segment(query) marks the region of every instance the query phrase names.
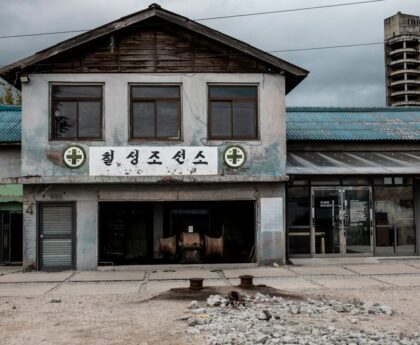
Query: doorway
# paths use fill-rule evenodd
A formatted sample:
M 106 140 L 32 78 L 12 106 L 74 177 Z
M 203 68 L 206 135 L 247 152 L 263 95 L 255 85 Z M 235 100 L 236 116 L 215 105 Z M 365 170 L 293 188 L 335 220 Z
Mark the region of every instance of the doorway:
M 241 263 L 254 262 L 255 256 L 255 201 L 249 200 L 241 201 L 191 201 L 143 202 L 139 201 L 131 202 L 119 202 L 103 201 L 99 203 L 99 250 L 98 265 L 129 265 L 185 263 Z
M 13 264 L 22 262 L 22 211 L 0 211 L 0 264 Z
M 312 187 L 311 192 L 311 252 L 312 256 L 317 256 L 334 255 L 338 256 L 355 254 L 362 255 L 373 255 L 373 231 L 371 187 Z

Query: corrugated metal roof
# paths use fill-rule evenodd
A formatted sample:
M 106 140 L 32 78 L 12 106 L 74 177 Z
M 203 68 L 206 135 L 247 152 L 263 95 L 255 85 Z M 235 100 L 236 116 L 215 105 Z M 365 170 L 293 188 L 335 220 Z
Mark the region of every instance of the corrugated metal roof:
M 0 105 L 0 143 L 19 143 L 21 140 L 21 107 L 19 106 Z
M 390 107 L 382 108 L 340 108 L 288 107 L 287 112 L 287 139 L 299 141 L 367 141 L 377 140 L 404 141 L 415 141 L 420 140 L 420 108 L 395 108 Z M 16 143 L 21 141 L 21 106 L 0 105 L 0 142 L 7 143 Z
M 420 108 L 398 108 L 394 107 L 378 108 L 295 108 L 291 107 L 287 109 L 287 139 L 299 141 L 358 141 L 389 140 L 394 141 L 411 140 L 420 140 Z

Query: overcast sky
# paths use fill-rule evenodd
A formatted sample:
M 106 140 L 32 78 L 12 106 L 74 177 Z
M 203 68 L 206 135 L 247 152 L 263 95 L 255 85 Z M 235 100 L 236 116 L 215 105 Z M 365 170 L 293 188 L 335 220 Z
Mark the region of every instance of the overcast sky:
M 387 0 L 383 2 L 358 5 L 238 18 L 203 21 L 202 23 L 255 46 L 266 51 L 376 42 L 383 41 L 383 20 L 399 11 L 420 16 L 420 0 Z M 382 45 L 371 46 L 281 53 L 275 55 L 310 71 L 310 75 L 287 96 L 287 106 L 385 106 L 384 73 L 384 54 Z M 0 0 L 0 36 L 25 33 L 32 33 L 81 29 L 90 29 L 147 7 L 153 1 L 133 0 Z M 298 8 L 359 1 L 361 0 L 156 0 L 162 7 L 193 19 L 205 17 Z M 13 62 L 72 36 L 68 34 L 24 38 L 0 39 L 0 66 Z

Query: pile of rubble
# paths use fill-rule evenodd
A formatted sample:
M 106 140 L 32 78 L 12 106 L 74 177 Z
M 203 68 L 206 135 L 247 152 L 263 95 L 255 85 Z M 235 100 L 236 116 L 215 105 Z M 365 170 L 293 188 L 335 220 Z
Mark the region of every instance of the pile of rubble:
M 218 294 L 208 297 L 206 306 L 200 307 L 197 301 L 191 301 L 189 313 L 182 318 L 188 323 L 187 335 L 193 335 L 200 334 L 210 345 L 233 344 L 274 344 L 343 345 L 420 345 L 420 334 L 415 334 L 410 336 L 386 331 L 367 331 L 360 327 L 365 321 L 369 321 L 380 316 L 391 319 L 394 313 L 391 307 L 374 303 L 355 301 L 351 303 L 343 303 L 336 300 L 323 299 L 319 300 L 310 299 L 300 300 L 285 299 L 281 297 L 272 297 L 258 293 L 253 296 L 241 295 L 233 290 L 226 299 Z

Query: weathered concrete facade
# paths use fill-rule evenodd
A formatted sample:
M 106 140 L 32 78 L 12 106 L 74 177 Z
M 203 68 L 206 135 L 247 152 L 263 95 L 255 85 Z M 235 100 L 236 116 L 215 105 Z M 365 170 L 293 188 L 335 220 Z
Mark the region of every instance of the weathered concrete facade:
M 61 75 L 31 75 L 31 83 L 23 86 L 22 145 L 22 179 L 26 181 L 24 192 L 24 266 L 37 266 L 37 203 L 42 202 L 58 202 L 69 201 L 76 202 L 76 240 L 76 268 L 81 270 L 96 269 L 98 261 L 98 201 L 194 201 L 253 200 L 258 211 L 262 197 L 285 198 L 284 182 L 286 178 L 285 169 L 286 148 L 284 90 L 284 75 L 231 74 L 163 75 L 154 74 L 134 75 L 129 74 L 117 75 Z M 62 162 L 62 151 L 75 141 L 49 141 L 49 112 L 50 84 L 57 83 L 102 83 L 104 87 L 104 141 L 76 142 L 88 150 L 90 145 L 111 146 L 127 146 L 140 143 L 128 140 L 128 86 L 132 83 L 178 83 L 182 90 L 182 141 L 149 142 L 145 145 L 217 146 L 219 153 L 219 174 L 215 176 L 177 176 L 176 181 L 183 184 L 161 185 L 163 178 L 137 177 L 89 177 L 88 163 L 79 169 L 70 169 Z M 207 86 L 212 83 L 224 83 L 258 85 L 259 93 L 259 140 L 235 142 L 245 148 L 248 157 L 245 165 L 239 169 L 229 169 L 223 164 L 221 154 L 229 142 L 207 140 Z M 278 224 L 280 232 L 262 232 L 260 228 L 260 212 L 256 212 L 256 260 L 261 263 L 275 261 L 279 263 L 285 263 L 285 239 L 284 224 Z M 131 182 L 144 183 L 132 186 Z M 227 184 L 232 181 L 236 184 Z
M 101 178 L 89 177 L 88 164 L 78 169 L 70 169 L 65 166 L 62 160 L 63 149 L 73 143 L 65 141 L 50 141 L 50 85 L 54 83 L 102 83 L 104 88 L 104 112 L 103 121 L 104 141 L 78 141 L 77 144 L 86 147 L 93 146 L 122 146 L 139 145 L 138 141 L 129 141 L 129 84 L 174 84 L 181 85 L 182 122 L 181 129 L 182 140 L 153 141 L 140 145 L 159 146 L 165 145 L 184 146 L 217 146 L 221 152 L 232 142 L 209 141 L 207 132 L 208 100 L 208 84 L 257 85 L 259 92 L 259 140 L 239 143 L 246 149 L 248 157 L 246 166 L 238 170 L 227 169 L 222 163 L 220 155 L 218 176 L 210 179 L 218 182 L 229 181 L 230 177 L 242 181 L 264 178 L 278 179 L 286 175 L 286 159 L 285 92 L 285 79 L 283 75 L 247 74 L 230 74 L 215 73 L 190 75 L 180 74 L 64 74 L 32 74 L 30 83 L 23 85 L 22 130 L 22 176 L 41 177 L 41 183 L 46 179 L 52 183 L 56 177 L 57 182 L 101 182 Z M 111 182 L 128 182 L 127 178 L 114 177 Z M 196 177 L 197 182 L 203 181 L 201 177 Z
M 284 198 L 285 191 L 284 184 L 274 183 L 254 184 L 228 184 L 224 185 L 216 184 L 180 185 L 174 186 L 150 184 L 146 185 L 116 184 L 102 185 L 74 185 L 70 187 L 66 185 L 38 185 L 24 186 L 24 258 L 23 263 L 25 267 L 37 265 L 37 204 L 41 202 L 53 202 L 76 201 L 77 223 L 77 230 L 76 269 L 81 270 L 89 270 L 97 268 L 98 258 L 98 203 L 106 201 L 143 201 L 141 202 L 200 201 L 250 200 L 255 202 L 256 210 L 256 261 L 260 263 L 272 262 L 285 263 L 285 232 L 263 232 L 260 226 L 261 198 Z M 284 217 L 283 224 L 279 224 L 279 228 L 284 229 Z M 283 208 L 279 213 L 285 213 Z

